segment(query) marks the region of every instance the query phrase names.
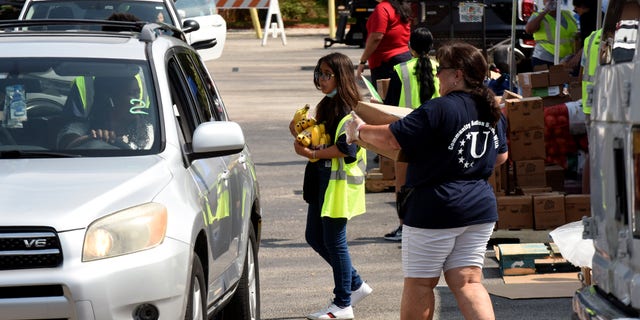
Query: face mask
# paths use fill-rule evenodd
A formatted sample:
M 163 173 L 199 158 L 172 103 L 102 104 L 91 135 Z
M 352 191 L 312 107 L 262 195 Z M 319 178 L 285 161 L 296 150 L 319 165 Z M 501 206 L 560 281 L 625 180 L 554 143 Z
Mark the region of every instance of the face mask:
M 327 97 L 333 98 L 337 93 L 337 88 L 334 89 L 334 90 L 329 93 L 326 94 Z

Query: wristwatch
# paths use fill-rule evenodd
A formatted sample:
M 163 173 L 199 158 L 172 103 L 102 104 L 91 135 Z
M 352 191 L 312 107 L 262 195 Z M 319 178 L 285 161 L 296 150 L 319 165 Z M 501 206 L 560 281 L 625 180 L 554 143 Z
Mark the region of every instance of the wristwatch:
M 366 65 L 367 61 L 365 60 L 360 60 L 359 64 L 362 65 Z

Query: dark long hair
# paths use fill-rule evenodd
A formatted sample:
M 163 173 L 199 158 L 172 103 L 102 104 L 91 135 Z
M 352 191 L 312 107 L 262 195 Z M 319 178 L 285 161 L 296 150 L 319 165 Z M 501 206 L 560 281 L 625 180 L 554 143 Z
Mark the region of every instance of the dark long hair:
M 413 17 L 411 5 L 408 0 L 387 0 L 395 10 L 397 15 L 399 15 L 400 19 L 403 23 L 406 23 L 412 21 L 412 15 Z
M 419 85 L 420 102 L 423 103 L 432 97 L 436 90 L 434 82 L 433 70 L 433 66 L 429 57 L 429 53 L 432 49 L 433 43 L 433 37 L 425 23 L 420 23 L 415 25 L 410 36 L 410 48 L 416 52 L 418 59 L 415 68 L 415 73 L 417 77 Z
M 334 133 L 340 120 L 356 107 L 361 98 L 355 79 L 354 65 L 349 57 L 339 52 L 334 52 L 320 58 L 315 66 L 314 73 L 320 72 L 320 67 L 323 62 L 333 71 L 337 86 L 337 94 L 333 97 L 326 96 L 317 104 L 315 118 L 318 123 L 325 123 L 326 131 L 333 136 Z M 314 84 L 317 89 L 320 89 L 319 79 L 314 77 Z
M 476 108 L 479 115 L 479 120 L 489 122 L 494 128 L 501 117 L 501 112 L 496 100 L 495 95 L 484 83 L 488 70 L 488 65 L 483 55 L 480 50 L 470 44 L 459 42 L 452 42 L 442 46 L 437 50 L 436 57 L 440 64 L 463 70 L 465 84 L 476 103 Z

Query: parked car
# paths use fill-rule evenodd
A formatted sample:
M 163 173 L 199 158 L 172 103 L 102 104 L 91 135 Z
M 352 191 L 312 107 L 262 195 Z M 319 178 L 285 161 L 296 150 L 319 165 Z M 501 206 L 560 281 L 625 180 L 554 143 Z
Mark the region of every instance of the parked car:
M 26 0 L 18 19 L 107 19 L 113 12 L 126 12 L 134 15 L 141 20 L 151 22 L 163 22 L 178 28 L 189 27 L 190 31 L 186 35 L 188 43 L 192 44 L 197 42 L 214 40 L 218 43 L 212 48 L 198 50 L 205 61 L 219 58 L 222 54 L 226 38 L 227 29 L 225 20 L 217 12 L 215 2 L 204 0 L 146 0 L 46 0 Z M 198 28 L 193 28 L 193 21 L 197 22 Z
M 583 98 L 592 101 L 591 120 L 589 127 L 591 217 L 583 218 L 585 239 L 592 239 L 595 250 L 591 265 L 591 282 L 576 292 L 573 298 L 573 309 L 578 319 L 638 319 L 640 315 L 640 120 L 639 108 L 640 102 L 640 86 L 637 81 L 640 70 L 638 39 L 638 22 L 640 18 L 640 5 L 637 0 L 609 1 L 603 26 L 593 87 Z
M 181 31 L 170 26 L 138 22 L 70 20 L 65 23 L 87 25 L 81 32 L 51 31 L 60 21 L 38 20 L 0 21 L 0 98 L 0 190 L 0 319 L 209 319 L 260 319 L 260 303 L 258 251 L 261 233 L 260 194 L 254 164 L 241 127 L 229 119 L 217 86 L 194 48 L 186 43 Z M 36 25 L 48 30 L 33 30 Z

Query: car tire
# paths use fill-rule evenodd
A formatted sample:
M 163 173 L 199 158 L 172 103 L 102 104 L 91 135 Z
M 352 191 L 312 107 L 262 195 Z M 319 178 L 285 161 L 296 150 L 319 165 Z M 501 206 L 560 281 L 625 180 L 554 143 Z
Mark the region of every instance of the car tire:
M 228 305 L 224 309 L 222 319 L 260 320 L 260 314 L 259 277 L 258 256 L 256 238 L 253 228 L 249 226 L 249 240 L 247 246 L 247 254 L 245 258 L 244 269 L 235 293 Z
M 204 271 L 199 257 L 194 254 L 190 278 L 188 295 L 189 295 L 185 313 L 185 320 L 203 320 L 207 319 L 206 296 L 206 291 L 207 293 L 204 277 Z

